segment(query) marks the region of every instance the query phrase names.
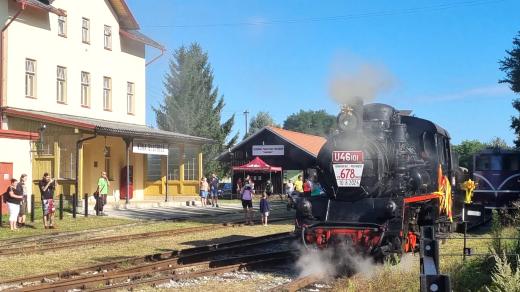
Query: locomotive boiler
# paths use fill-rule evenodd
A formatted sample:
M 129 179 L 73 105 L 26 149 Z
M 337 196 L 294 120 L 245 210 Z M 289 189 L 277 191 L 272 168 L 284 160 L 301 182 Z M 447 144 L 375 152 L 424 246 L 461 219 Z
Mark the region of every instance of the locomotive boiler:
M 343 106 L 338 118 L 338 130 L 329 137 L 317 156 L 317 177 L 326 195 L 301 199 L 297 206 L 296 228 L 301 234 L 304 244 L 324 248 L 343 242 L 349 243 L 357 248 L 378 258 L 415 249 L 417 243 L 421 225 L 435 225 L 449 227 L 452 219 L 452 195 L 451 186 L 455 184 L 449 133 L 431 121 L 411 116 L 388 105 L 376 103 L 365 105 L 360 99 Z

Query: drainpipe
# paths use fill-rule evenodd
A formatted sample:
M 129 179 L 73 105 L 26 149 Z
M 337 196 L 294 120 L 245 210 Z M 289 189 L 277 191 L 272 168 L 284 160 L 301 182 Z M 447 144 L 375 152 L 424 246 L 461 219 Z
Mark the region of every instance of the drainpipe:
M 7 29 L 14 20 L 22 13 L 26 6 L 26 2 L 22 0 L 20 9 L 13 16 L 2 29 L 0 35 L 1 40 L 0 41 L 0 129 L 3 129 L 3 109 L 4 105 L 3 103 L 4 99 L 4 95 L 3 93 L 4 89 L 3 86 L 4 80 L 3 76 L 4 70 L 4 46 L 5 38 L 4 34 Z
M 78 194 L 78 198 L 80 196 L 79 191 L 79 182 L 78 184 L 79 178 L 79 155 L 80 147 L 82 147 L 82 143 L 88 140 L 89 140 L 93 139 L 97 137 L 97 135 L 98 134 L 94 133 L 94 136 L 87 137 L 79 140 L 76 143 L 76 171 L 75 178 L 76 176 L 75 185 L 76 193 Z

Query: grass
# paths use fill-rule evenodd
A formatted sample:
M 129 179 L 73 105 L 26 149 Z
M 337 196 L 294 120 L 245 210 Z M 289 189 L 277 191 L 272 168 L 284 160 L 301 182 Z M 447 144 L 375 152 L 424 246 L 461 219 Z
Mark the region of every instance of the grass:
M 42 254 L 33 254 L 2 257 L 0 263 L 0 280 L 10 278 L 74 269 L 79 267 L 92 265 L 138 256 L 167 251 L 175 249 L 180 249 L 209 244 L 239 239 L 247 237 L 258 236 L 293 230 L 293 225 L 289 222 L 281 224 L 274 224 L 266 227 L 259 225 L 254 226 L 234 227 L 174 236 L 155 238 L 103 245 L 82 247 L 73 249 L 59 250 Z M 170 228 L 174 228 L 180 224 L 193 224 L 189 222 L 170 222 Z
M 56 233 L 71 232 L 114 226 L 136 222 L 135 220 L 105 217 L 100 217 L 92 216 L 86 217 L 78 215 L 76 219 L 72 218 L 72 214 L 68 213 L 64 213 L 63 220 L 59 220 L 57 213 L 55 217 L 55 225 L 59 228 L 54 230 L 44 229 L 41 208 L 36 208 L 35 213 L 35 221 L 30 223 L 30 214 L 26 220 L 27 227 L 18 229 L 20 231 L 11 231 L 9 228 L 9 222 L 4 220 L 2 229 L 0 227 L 0 240 L 22 237 Z

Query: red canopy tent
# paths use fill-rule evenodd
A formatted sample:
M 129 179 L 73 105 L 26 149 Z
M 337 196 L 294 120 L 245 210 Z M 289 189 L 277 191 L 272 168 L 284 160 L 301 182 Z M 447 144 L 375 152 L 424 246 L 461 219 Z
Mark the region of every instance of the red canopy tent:
M 279 167 L 275 167 L 268 164 L 258 157 L 255 157 L 253 160 L 246 164 L 239 166 L 235 166 L 233 167 L 233 171 L 255 172 L 281 172 L 283 168 Z
M 233 171 L 240 171 L 244 172 L 244 176 L 246 172 L 255 173 L 261 172 L 265 173 L 269 173 L 269 177 L 271 180 L 271 173 L 283 172 L 281 167 L 272 166 L 263 161 L 260 157 L 256 157 L 248 163 L 247 163 L 243 165 L 231 167 Z M 283 187 L 283 183 L 282 179 L 283 175 L 280 175 L 280 181 Z M 233 179 L 233 174 L 232 177 Z

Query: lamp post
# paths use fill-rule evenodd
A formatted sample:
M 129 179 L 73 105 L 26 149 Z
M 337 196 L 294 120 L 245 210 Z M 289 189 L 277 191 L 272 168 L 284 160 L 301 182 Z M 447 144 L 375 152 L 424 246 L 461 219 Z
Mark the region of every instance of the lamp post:
M 248 132 L 248 117 L 249 111 L 246 109 L 243 113 L 245 117 L 245 135 L 243 136 L 246 136 Z

